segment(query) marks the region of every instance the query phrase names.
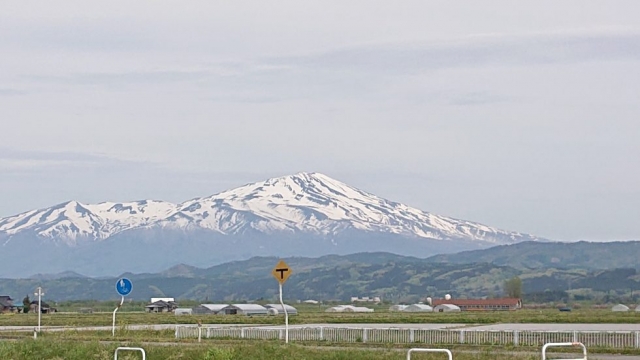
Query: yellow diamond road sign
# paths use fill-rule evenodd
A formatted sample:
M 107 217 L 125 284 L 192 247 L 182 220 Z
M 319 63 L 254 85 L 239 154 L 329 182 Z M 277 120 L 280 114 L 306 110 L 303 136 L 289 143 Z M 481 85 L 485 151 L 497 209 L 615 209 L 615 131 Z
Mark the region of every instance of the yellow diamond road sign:
M 280 284 L 284 284 L 292 273 L 291 268 L 282 260 L 281 259 L 271 272 L 274 277 Z

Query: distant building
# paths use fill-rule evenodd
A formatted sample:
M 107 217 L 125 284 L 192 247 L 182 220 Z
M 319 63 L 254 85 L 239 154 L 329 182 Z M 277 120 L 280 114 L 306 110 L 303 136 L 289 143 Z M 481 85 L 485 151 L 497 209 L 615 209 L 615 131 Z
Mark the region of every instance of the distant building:
M 275 309 L 275 314 L 272 310 L 273 315 L 284 315 L 284 310 L 282 305 L 280 304 L 266 304 L 265 307 L 269 310 L 273 309 L 274 311 Z M 297 309 L 292 306 L 285 304 L 284 308 L 285 307 L 288 315 L 297 315 L 298 313 Z
M 515 298 L 498 298 L 496 299 L 434 299 L 432 302 L 434 307 L 444 304 L 450 304 L 459 307 L 461 311 L 485 311 L 516 310 L 522 307 L 521 299 Z
M 327 309 L 325 312 L 374 312 L 374 310 L 369 308 L 363 307 L 358 307 L 351 305 L 339 305 Z
M 202 304 L 198 306 L 193 308 L 195 314 L 196 313 L 201 314 L 205 314 L 209 313 L 212 314 L 216 314 L 221 310 L 226 307 L 230 305 L 228 304 Z
M 17 307 L 13 305 L 13 299 L 9 296 L 0 296 L 0 313 L 12 312 L 16 311 Z
M 319 304 L 319 301 L 310 299 L 308 300 L 303 301 L 303 303 L 308 304 L 312 304 L 316 305 Z
M 176 302 L 172 301 L 167 301 L 159 300 L 151 303 L 146 306 L 145 307 L 145 311 L 151 313 L 155 313 L 172 312 L 176 309 L 178 308 L 178 304 Z
M 53 313 L 58 312 L 56 308 L 52 307 L 47 303 L 44 301 L 40 301 L 41 307 L 41 312 L 44 313 Z M 32 301 L 31 302 L 29 308 L 30 312 L 37 312 L 39 307 L 39 302 L 36 300 Z
M 627 312 L 631 309 L 627 306 L 622 304 L 618 304 L 618 305 L 613 306 L 611 310 L 614 312 Z
M 435 312 L 460 312 L 461 310 L 461 308 L 455 305 L 451 304 L 441 304 L 436 306 L 435 306 L 433 310 Z
M 424 304 L 413 304 L 408 306 L 407 306 L 402 310 L 400 311 L 407 312 L 433 312 L 434 310 L 431 306 Z
M 397 312 L 402 311 L 408 306 L 406 305 L 392 305 L 389 309 L 390 312 Z
M 193 309 L 189 308 L 177 308 L 173 311 L 176 316 L 181 315 L 192 315 L 193 313 Z
M 162 298 L 158 297 L 159 298 L 152 298 L 150 299 L 150 303 L 158 302 L 159 301 L 163 301 L 168 303 L 171 302 L 175 302 L 175 299 L 171 297 Z
M 250 316 L 255 315 L 267 315 L 268 311 L 267 308 L 257 304 L 233 304 L 225 307 L 218 311 L 217 314 L 224 315 L 246 315 Z
M 357 297 L 351 297 L 351 303 L 362 302 L 380 303 L 381 301 L 380 297 L 361 297 L 363 298 Z

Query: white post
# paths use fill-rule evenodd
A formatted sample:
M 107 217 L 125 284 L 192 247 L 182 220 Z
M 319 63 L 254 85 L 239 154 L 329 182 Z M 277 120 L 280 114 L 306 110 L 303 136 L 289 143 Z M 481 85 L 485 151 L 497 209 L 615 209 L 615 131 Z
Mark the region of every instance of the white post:
M 112 336 L 115 336 L 115 325 L 116 313 L 118 310 L 123 304 L 124 300 L 124 296 L 122 296 L 120 304 L 117 306 L 113 313 L 113 319 L 112 332 Z
M 288 317 L 288 313 L 285 305 L 283 301 L 283 286 L 281 282 L 279 285 L 279 294 L 280 302 L 283 308 L 285 315 L 285 343 L 288 343 L 289 336 Z
M 38 286 L 37 291 L 34 295 L 38 296 L 38 324 L 37 331 L 40 332 L 41 328 L 41 315 L 42 311 L 41 306 L 41 297 L 46 294 L 44 294 L 41 287 L 39 287 Z

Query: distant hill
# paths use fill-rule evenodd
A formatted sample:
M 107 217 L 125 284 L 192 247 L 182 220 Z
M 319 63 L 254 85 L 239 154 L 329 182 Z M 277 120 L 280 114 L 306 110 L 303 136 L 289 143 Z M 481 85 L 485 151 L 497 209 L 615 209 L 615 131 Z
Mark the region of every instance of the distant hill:
M 285 298 L 292 300 L 310 299 L 347 301 L 353 296 L 378 296 L 394 302 L 412 302 L 421 300 L 427 296 L 442 297 L 447 293 L 457 297 L 486 297 L 503 296 L 504 281 L 518 275 L 522 279 L 525 299 L 564 299 L 570 291 L 577 298 L 590 298 L 612 296 L 623 299 L 627 295 L 630 301 L 639 300 L 640 292 L 633 294 L 633 290 L 640 289 L 640 275 L 635 268 L 599 270 L 546 268 L 528 269 L 486 263 L 459 264 L 455 263 L 435 263 L 432 258 L 428 260 L 377 252 L 342 256 L 332 255 L 315 258 L 294 257 L 285 259 L 292 269 L 293 274 L 285 285 Z M 275 257 L 258 257 L 243 261 L 236 261 L 204 269 L 179 265 L 160 273 L 132 274 L 122 274 L 132 280 L 134 286 L 130 299 L 147 300 L 152 297 L 170 297 L 215 302 L 236 302 L 262 299 L 275 301 L 278 290 L 277 283 L 269 273 L 279 259 Z M 17 298 L 22 294 L 29 294 L 36 286 L 44 286 L 48 298 L 56 301 L 89 299 L 102 300 L 116 300 L 118 296 L 114 289 L 116 279 L 69 277 L 61 278 L 43 277 L 39 279 L 0 279 L 0 295 L 8 295 Z
M 508 245 L 503 245 L 481 250 L 467 251 L 454 254 L 446 254 L 429 257 L 427 261 L 433 263 L 440 263 L 459 264 L 484 262 L 502 266 L 508 266 L 520 269 L 560 268 L 565 269 L 600 269 L 631 268 L 640 269 L 639 255 L 640 251 L 640 241 L 600 242 L 591 242 L 582 241 L 573 243 L 559 242 L 525 242 Z

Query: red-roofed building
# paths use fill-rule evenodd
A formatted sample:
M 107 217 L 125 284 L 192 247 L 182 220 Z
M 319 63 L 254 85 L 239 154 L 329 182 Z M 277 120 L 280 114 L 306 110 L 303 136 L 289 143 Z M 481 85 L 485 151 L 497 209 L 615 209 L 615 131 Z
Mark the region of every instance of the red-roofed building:
M 499 298 L 495 299 L 448 299 L 450 300 L 442 299 L 433 299 L 433 307 L 443 304 L 452 304 L 458 306 L 463 311 L 497 311 L 516 310 L 522 307 L 521 299 L 517 298 Z

